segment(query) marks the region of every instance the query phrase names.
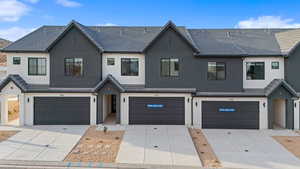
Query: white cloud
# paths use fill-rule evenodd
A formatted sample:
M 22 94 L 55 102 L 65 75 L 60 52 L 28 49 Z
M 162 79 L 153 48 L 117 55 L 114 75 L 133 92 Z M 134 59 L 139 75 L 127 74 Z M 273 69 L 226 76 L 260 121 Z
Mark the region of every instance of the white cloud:
M 119 26 L 116 24 L 110 23 L 107 23 L 103 24 L 98 24 L 98 26 Z
M 295 22 L 294 19 L 288 18 L 285 19 L 279 16 L 261 16 L 257 18 L 250 18 L 247 20 L 240 21 L 236 26 L 238 28 L 298 28 L 300 27 L 300 23 Z
M 23 3 L 17 0 L 0 0 L 0 22 L 3 21 L 9 22 L 13 22 L 17 21 L 23 16 L 30 10 L 28 6 L 27 6 Z
M 59 4 L 65 7 L 77 7 L 81 6 L 81 4 L 77 2 L 69 0 L 56 0 L 57 4 Z
M 6 39 L 11 40 L 9 41 L 14 41 L 33 31 L 34 30 L 36 29 L 32 28 L 28 28 L 14 27 L 10 27 L 12 28 L 4 29 L 0 29 L 0 37 Z
M 35 3 L 34 4 L 39 2 L 41 0 L 24 0 L 31 3 Z

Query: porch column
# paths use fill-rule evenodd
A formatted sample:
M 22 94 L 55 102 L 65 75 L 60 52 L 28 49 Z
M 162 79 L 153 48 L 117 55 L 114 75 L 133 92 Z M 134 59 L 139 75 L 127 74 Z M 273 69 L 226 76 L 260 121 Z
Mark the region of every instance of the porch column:
M 97 96 L 92 95 L 90 98 L 90 125 L 96 125 L 97 123 Z
M 20 126 L 24 126 L 25 122 L 25 112 L 26 114 L 25 109 L 25 96 L 24 94 L 20 94 L 18 95 L 19 107 L 19 124 Z
M 1 95 L 1 100 L 0 98 L 1 104 L 1 124 L 7 124 L 8 120 L 8 106 L 7 97 L 5 95 Z

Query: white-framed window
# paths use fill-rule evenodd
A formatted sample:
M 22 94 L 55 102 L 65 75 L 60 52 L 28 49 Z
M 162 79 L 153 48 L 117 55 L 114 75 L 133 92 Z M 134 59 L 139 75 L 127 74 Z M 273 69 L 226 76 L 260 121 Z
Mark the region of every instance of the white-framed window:
M 249 80 L 264 80 L 265 78 L 265 63 L 263 62 L 246 62 L 246 79 Z
M 279 69 L 280 68 L 279 61 L 272 61 L 271 64 L 271 68 L 274 69 Z
M 208 80 L 225 80 L 226 78 L 226 64 L 223 62 L 208 62 L 208 66 L 207 77 Z
M 137 58 L 121 58 L 121 75 L 124 76 L 138 76 L 139 74 L 139 59 Z
M 161 58 L 160 62 L 160 66 L 161 70 L 160 72 L 162 77 L 175 77 L 179 76 L 179 59 L 177 58 Z
M 13 65 L 20 65 L 21 63 L 21 57 L 13 57 Z
M 65 76 L 83 76 L 83 59 L 81 58 L 65 58 L 64 62 L 65 66 Z
M 107 65 L 110 66 L 114 66 L 115 64 L 115 58 L 107 58 Z
M 28 58 L 28 75 L 35 76 L 45 76 L 46 74 L 46 69 L 47 65 L 46 62 L 46 58 Z

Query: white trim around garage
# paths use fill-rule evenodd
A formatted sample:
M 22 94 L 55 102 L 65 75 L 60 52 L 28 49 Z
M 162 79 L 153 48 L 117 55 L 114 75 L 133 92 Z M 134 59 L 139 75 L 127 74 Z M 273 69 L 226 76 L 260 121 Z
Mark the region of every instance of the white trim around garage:
M 259 129 L 268 129 L 268 111 L 267 98 L 263 97 L 194 97 L 193 100 L 193 125 L 199 128 L 202 128 L 202 110 L 201 105 L 202 107 L 202 101 L 258 101 L 259 103 Z
M 173 93 L 121 93 L 120 101 L 121 117 L 121 124 L 126 125 L 130 124 L 129 123 L 129 97 L 184 97 L 185 99 L 185 125 L 191 125 L 192 113 L 191 105 L 192 99 L 192 98 L 191 94 Z
M 96 125 L 97 115 L 97 96 L 90 93 L 26 93 L 25 96 L 25 125 L 29 125 L 30 126 L 34 125 L 34 97 L 90 97 L 90 125 Z

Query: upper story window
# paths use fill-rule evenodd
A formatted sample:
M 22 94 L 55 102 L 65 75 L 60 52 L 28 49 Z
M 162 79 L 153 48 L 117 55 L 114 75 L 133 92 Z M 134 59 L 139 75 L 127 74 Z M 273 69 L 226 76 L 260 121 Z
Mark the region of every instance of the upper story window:
M 225 80 L 226 78 L 226 68 L 225 63 L 221 62 L 208 62 L 208 66 L 207 79 L 210 80 Z
M 68 76 L 82 76 L 83 74 L 83 59 L 81 58 L 65 58 L 65 64 L 64 62 L 65 68 L 65 75 Z
M 21 63 L 21 58 L 19 57 L 13 57 L 13 65 L 20 65 Z
M 274 61 L 272 62 L 271 63 L 271 68 L 274 69 L 279 69 L 279 62 L 278 61 Z
M 265 63 L 263 62 L 247 62 L 246 65 L 246 79 L 249 80 L 264 80 L 265 78 Z
M 139 72 L 139 62 L 138 58 L 121 58 L 121 75 L 124 76 L 138 76 Z
M 28 58 L 28 75 L 46 75 L 46 58 Z
M 112 66 L 115 65 L 115 58 L 107 58 L 107 64 L 108 66 Z
M 179 59 L 175 58 L 164 58 L 160 60 L 161 69 L 160 73 L 161 71 L 161 76 L 166 77 L 174 77 L 179 76 Z

